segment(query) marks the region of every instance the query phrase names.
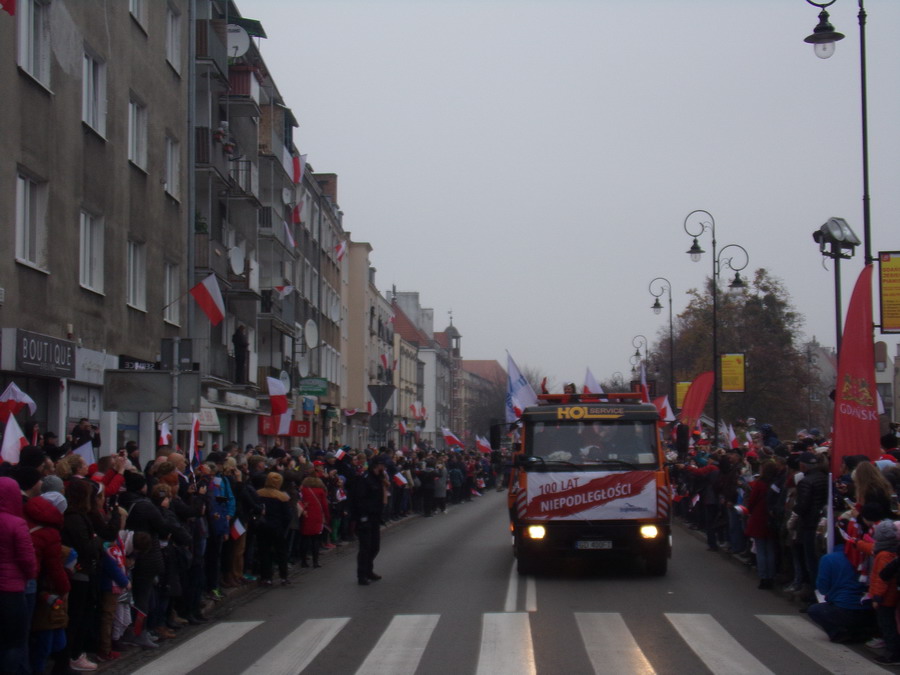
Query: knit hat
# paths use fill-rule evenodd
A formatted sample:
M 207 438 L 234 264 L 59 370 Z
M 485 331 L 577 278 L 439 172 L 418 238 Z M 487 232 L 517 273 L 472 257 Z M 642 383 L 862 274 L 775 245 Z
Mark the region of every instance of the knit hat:
M 143 474 L 131 471 L 124 473 L 126 490 L 130 492 L 139 492 L 146 484 L 146 480 Z
M 892 551 L 896 549 L 897 545 L 897 533 L 893 521 L 887 520 L 883 520 L 873 528 L 872 535 L 875 541 L 874 549 L 875 553 L 886 550 Z
M 54 505 L 60 513 L 65 513 L 68 503 L 64 495 L 58 492 L 46 492 L 39 497 Z
M 49 492 L 64 493 L 64 484 L 61 478 L 55 475 L 48 475 L 43 478 L 41 491 L 44 496 Z

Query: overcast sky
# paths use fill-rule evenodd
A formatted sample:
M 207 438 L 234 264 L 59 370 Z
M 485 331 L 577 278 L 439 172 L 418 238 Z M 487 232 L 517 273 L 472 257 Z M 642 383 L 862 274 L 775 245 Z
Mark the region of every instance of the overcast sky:
M 750 251 L 749 273 L 761 266 L 784 282 L 797 309 L 805 316 L 805 334 L 831 346 L 835 341 L 833 267 L 825 267 L 810 234 L 832 216 L 844 217 L 862 238 L 862 178 L 857 1 L 839 0 L 830 8 L 832 24 L 846 36 L 830 60 L 819 60 L 802 40 L 817 24 L 818 9 L 800 0 L 238 0 L 243 15 L 260 20 L 269 36 L 259 46 L 282 94 L 301 124 L 295 140 L 315 171 L 338 173 L 338 200 L 353 240 L 371 242 L 378 288 L 420 292 L 423 305 L 434 308 L 437 330 L 447 326 L 449 310 L 462 335 L 463 358 L 505 360 L 508 349 L 520 366 L 536 368 L 556 379 L 582 382 L 586 366 L 602 381 L 615 371 L 628 374 L 633 337 L 668 331 L 667 315 L 654 316 L 647 284 L 657 275 L 671 279 L 676 314 L 687 306 L 687 289 L 700 286 L 713 267 L 709 254 L 697 265 L 685 253 L 692 241 L 682 228 L 687 213 L 702 208 L 714 215 L 719 248 L 734 242 Z M 867 0 L 872 251 L 900 249 L 900 40 L 900 1 Z M 842 266 L 845 306 L 862 265 L 862 249 Z M 709 251 L 708 233 L 699 242 Z

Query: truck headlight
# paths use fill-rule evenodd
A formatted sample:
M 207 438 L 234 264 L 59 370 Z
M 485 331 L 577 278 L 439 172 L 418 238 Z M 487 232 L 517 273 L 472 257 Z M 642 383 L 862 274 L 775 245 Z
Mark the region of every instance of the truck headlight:
M 528 526 L 527 530 L 529 538 L 539 540 L 544 538 L 546 534 L 546 530 L 544 526 L 540 525 L 532 525 Z
M 640 534 L 642 538 L 647 539 L 651 539 L 655 538 L 659 536 L 659 532 L 658 528 L 654 525 L 645 525 L 640 527 Z

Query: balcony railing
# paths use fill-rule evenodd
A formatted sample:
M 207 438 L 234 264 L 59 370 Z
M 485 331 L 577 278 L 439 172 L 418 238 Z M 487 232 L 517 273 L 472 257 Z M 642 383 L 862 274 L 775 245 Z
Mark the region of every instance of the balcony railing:
M 229 174 L 233 184 L 245 196 L 254 197 L 258 197 L 259 191 L 259 180 L 257 167 L 251 160 L 237 160 L 231 162 L 231 167 Z
M 208 62 L 216 67 L 222 77 L 226 77 L 228 73 L 227 60 L 227 48 L 225 42 L 225 32 L 226 28 L 223 21 L 201 20 L 196 20 L 196 57 L 198 61 Z
M 245 66 L 230 66 L 229 71 L 229 84 L 228 99 L 230 113 L 235 116 L 256 117 L 260 116 L 260 85 L 255 70 Z

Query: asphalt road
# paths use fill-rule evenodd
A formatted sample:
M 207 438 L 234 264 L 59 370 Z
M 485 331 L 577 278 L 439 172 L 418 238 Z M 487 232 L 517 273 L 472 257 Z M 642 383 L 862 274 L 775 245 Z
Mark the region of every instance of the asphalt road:
M 863 655 L 865 650 L 830 644 L 797 608 L 775 593 L 757 590 L 753 572 L 705 549 L 705 543 L 676 526 L 674 552 L 666 577 L 646 577 L 633 565 L 562 564 L 534 578 L 515 575 L 503 494 L 490 492 L 470 503 L 452 507 L 446 515 L 410 519 L 385 531 L 375 569 L 384 579 L 364 588 L 355 584 L 355 545 L 323 557 L 323 568 L 299 576 L 291 587 L 271 589 L 232 611 L 225 620 L 197 629 L 117 670 L 150 675 L 258 673 L 269 675 L 307 673 L 447 674 L 610 673 L 714 673 L 726 675 L 741 673 L 886 673 Z

